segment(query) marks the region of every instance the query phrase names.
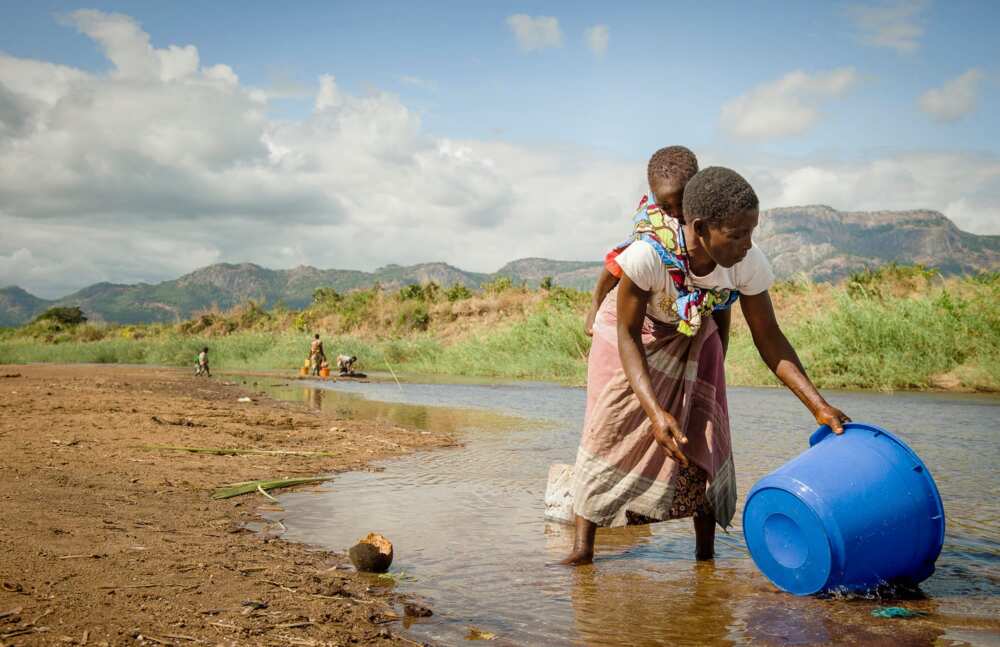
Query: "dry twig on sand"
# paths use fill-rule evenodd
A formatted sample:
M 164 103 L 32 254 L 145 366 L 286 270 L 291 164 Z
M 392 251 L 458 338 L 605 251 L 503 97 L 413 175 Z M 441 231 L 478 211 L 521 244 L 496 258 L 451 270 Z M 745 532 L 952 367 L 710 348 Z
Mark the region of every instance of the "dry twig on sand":
M 268 450 L 253 448 L 213 448 L 178 446 L 143 445 L 143 449 L 174 451 L 225 456 L 250 455 L 268 455 L 317 456 L 332 457 L 336 453 L 319 450 Z

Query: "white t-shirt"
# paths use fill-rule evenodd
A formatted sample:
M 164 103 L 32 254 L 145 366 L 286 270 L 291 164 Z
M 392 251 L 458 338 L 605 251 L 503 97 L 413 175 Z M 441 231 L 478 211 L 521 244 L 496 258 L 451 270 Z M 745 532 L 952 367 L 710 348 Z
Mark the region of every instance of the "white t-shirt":
M 669 324 L 679 321 L 673 308 L 677 295 L 669 272 L 652 245 L 642 240 L 636 240 L 615 258 L 624 273 L 638 287 L 652 293 L 647 308 L 647 314 L 654 319 Z M 745 295 L 755 295 L 767 290 L 774 283 L 774 276 L 766 255 L 754 244 L 742 260 L 729 269 L 718 265 L 708 275 L 700 276 L 691 273 L 690 277 L 692 285 L 703 288 L 736 290 Z

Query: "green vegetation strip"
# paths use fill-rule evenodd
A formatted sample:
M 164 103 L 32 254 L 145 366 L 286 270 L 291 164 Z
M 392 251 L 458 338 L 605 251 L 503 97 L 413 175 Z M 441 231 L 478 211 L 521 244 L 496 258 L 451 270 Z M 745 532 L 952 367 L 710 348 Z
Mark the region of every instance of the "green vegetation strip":
M 224 485 L 215 491 L 212 496 L 213 499 L 224 499 L 256 492 L 289 487 L 309 483 L 316 483 L 330 480 L 333 476 L 317 476 L 313 477 L 302 477 L 273 480 L 260 480 L 241 482 Z
M 335 453 L 322 451 L 300 450 L 274 450 L 227 448 L 210 448 L 175 446 L 169 446 L 147 445 L 142 449 L 155 450 L 180 451 L 194 453 L 218 455 L 228 455 L 232 456 L 239 455 L 287 455 L 310 456 L 320 456 L 331 457 L 336 455 Z
M 567 289 L 529 290 L 498 281 L 484 286 L 482 293 L 413 285 L 396 291 L 373 289 L 340 294 L 331 289 L 318 289 L 312 305 L 299 312 L 276 307 L 268 311 L 252 302 L 226 313 L 208 312 L 182 323 L 131 326 L 75 323 L 74 312 L 59 312 L 17 329 L 0 329 L 0 364 L 93 362 L 193 367 L 199 348 L 209 345 L 212 370 L 248 371 L 272 369 L 299 370 L 313 332 L 322 333 L 328 356 L 357 355 L 359 371 L 391 370 L 397 373 L 542 380 L 584 384 L 590 341 L 581 324 L 589 303 L 589 294 Z M 820 388 L 905 389 L 945 388 L 1000 392 L 1000 273 L 944 278 L 925 268 L 891 266 L 860 273 L 837 285 L 793 281 L 777 283 L 770 291 L 780 326 L 793 344 L 814 381 Z M 727 362 L 728 384 L 750 386 L 778 384 L 760 359 L 741 315 L 735 312 Z

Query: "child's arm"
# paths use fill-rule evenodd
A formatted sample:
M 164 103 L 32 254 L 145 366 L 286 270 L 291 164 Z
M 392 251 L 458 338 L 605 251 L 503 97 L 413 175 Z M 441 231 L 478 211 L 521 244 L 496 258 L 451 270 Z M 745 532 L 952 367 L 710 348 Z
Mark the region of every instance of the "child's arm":
M 595 286 L 592 298 L 592 303 L 585 319 L 585 331 L 588 336 L 593 336 L 593 326 L 597 313 L 608 293 L 618 284 L 619 278 L 615 276 L 606 268 L 603 268 Z
M 843 423 L 851 421 L 849 417 L 838 409 L 827 403 L 808 377 L 795 351 L 779 327 L 768 292 L 765 291 L 756 295 L 742 295 L 740 301 L 742 310 L 761 358 L 772 371 L 800 400 L 812 412 L 818 424 L 830 426 L 836 434 L 843 433 Z
M 723 357 L 725 358 L 728 348 L 730 328 L 731 318 L 731 308 L 714 311 L 712 315 L 718 327 L 718 331 L 722 345 L 723 351 Z

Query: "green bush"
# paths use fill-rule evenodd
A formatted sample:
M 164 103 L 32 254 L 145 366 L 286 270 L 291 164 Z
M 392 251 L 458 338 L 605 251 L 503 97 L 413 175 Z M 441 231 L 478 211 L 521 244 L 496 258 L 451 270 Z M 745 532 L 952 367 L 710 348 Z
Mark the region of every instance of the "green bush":
M 463 284 L 459 283 L 455 283 L 445 290 L 445 296 L 449 302 L 454 302 L 470 298 L 472 296 L 472 292 Z
M 422 302 L 411 302 L 405 303 L 400 307 L 396 316 L 396 326 L 399 331 L 408 331 L 413 330 L 422 331 L 427 329 L 430 323 L 430 315 L 426 305 Z
M 413 284 L 402 287 L 399 291 L 399 298 L 402 300 L 423 300 L 424 296 L 424 291 L 420 285 Z
M 53 307 L 48 309 L 34 319 L 34 322 L 50 321 L 65 326 L 71 326 L 81 324 L 88 320 L 79 306 L 70 306 L 68 307 Z
M 334 306 L 339 303 L 340 303 L 343 298 L 333 287 L 323 287 L 322 288 L 318 288 L 314 291 L 312 303 L 317 306 Z
M 511 278 L 506 276 L 501 276 L 492 281 L 481 284 L 481 289 L 487 294 L 491 296 L 495 296 L 513 288 L 513 283 Z

